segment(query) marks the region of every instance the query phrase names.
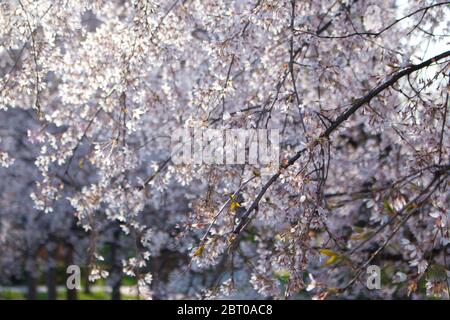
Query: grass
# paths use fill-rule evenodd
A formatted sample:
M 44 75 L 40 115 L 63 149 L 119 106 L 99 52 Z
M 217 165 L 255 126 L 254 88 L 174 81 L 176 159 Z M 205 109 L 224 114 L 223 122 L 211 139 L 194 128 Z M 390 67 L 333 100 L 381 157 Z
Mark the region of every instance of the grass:
M 81 289 L 77 294 L 78 300 L 111 300 L 110 294 L 100 291 L 96 292 L 86 293 Z M 0 300 L 26 300 L 26 294 L 24 293 L 6 290 L 0 292 Z M 63 290 L 59 290 L 57 293 L 57 300 L 66 300 L 66 292 Z M 47 300 L 47 294 L 42 292 L 37 292 L 37 300 Z M 133 300 L 137 299 L 137 296 L 122 295 L 122 300 Z

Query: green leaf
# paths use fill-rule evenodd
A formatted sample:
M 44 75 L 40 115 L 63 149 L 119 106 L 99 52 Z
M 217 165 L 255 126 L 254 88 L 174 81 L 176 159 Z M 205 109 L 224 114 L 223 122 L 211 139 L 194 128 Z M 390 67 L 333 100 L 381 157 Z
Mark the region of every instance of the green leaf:
M 288 270 L 283 269 L 275 272 L 275 277 L 279 280 L 281 284 L 285 284 L 289 281 L 290 277 L 290 274 Z
M 446 270 L 444 266 L 439 264 L 434 264 L 430 266 L 428 270 L 428 280 L 435 282 L 444 281 L 445 281 L 446 277 Z
M 397 213 L 393 208 L 388 201 L 389 200 L 384 200 L 384 208 L 390 216 L 393 216 L 397 214 Z
M 335 252 L 331 250 L 327 249 L 320 249 L 319 251 L 321 254 L 326 256 L 329 257 L 325 262 L 324 265 L 331 265 L 337 262 L 338 261 L 338 257 L 339 255 Z
M 205 248 L 205 244 L 202 244 L 201 246 L 197 248 L 193 255 L 193 257 L 200 256 L 203 252 Z

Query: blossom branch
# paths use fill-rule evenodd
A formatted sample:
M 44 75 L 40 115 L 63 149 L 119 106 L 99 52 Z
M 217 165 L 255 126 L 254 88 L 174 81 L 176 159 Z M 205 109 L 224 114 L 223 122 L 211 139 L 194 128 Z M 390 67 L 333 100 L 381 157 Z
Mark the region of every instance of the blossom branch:
M 281 169 L 286 169 L 295 163 L 308 149 L 312 149 L 319 144 L 319 141 L 325 139 L 329 139 L 330 135 L 344 122 L 364 105 L 370 102 L 375 97 L 386 89 L 390 87 L 400 79 L 426 67 L 430 66 L 432 63 L 450 56 L 450 51 L 446 51 L 427 60 L 419 64 L 410 66 L 402 70 L 395 73 L 371 90 L 364 96 L 356 100 L 348 110 L 337 117 L 325 131 L 319 135 L 318 139 L 311 142 L 308 147 L 304 148 L 298 152 L 285 164 L 281 166 L 280 170 L 269 179 L 242 217 L 240 222 L 233 232 L 235 234 L 239 234 L 247 223 L 252 212 L 258 207 L 259 203 L 263 196 L 274 182 L 277 180 L 281 173 Z

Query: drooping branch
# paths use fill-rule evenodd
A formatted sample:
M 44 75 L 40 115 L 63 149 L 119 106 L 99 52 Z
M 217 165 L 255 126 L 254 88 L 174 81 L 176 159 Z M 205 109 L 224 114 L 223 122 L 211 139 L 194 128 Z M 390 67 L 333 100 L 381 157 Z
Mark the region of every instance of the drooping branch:
M 402 218 L 399 223 L 395 226 L 393 230 L 386 240 L 380 245 L 376 251 L 372 253 L 369 259 L 358 268 L 356 272 L 354 277 L 342 288 L 338 291 L 342 292 L 346 290 L 351 287 L 354 282 L 358 279 L 361 274 L 370 264 L 375 258 L 390 242 L 395 235 L 408 220 L 414 215 L 419 212 L 422 205 L 428 201 L 428 200 L 435 191 L 446 178 L 439 177 L 446 172 L 442 171 L 437 173 L 436 173 L 434 178 L 428 185 L 423 192 L 418 195 L 414 200 L 407 204 L 389 221 L 381 227 L 383 229 L 387 226 L 392 224 L 392 223 L 396 218 L 400 217 Z M 350 252 L 349 256 L 358 249 L 360 248 L 360 245 Z M 368 241 L 364 241 L 363 244 L 364 244 Z M 376 233 L 378 235 L 378 229 Z
M 335 130 L 352 115 L 363 106 L 368 103 L 386 89 L 395 84 L 398 80 L 415 72 L 429 66 L 435 62 L 450 56 L 450 50 L 433 57 L 419 64 L 409 66 L 393 74 L 373 88 L 367 94 L 353 102 L 349 109 L 336 118 L 326 130 L 320 134 L 318 138 L 313 141 L 306 147 L 302 149 L 298 152 L 285 163 L 280 166 L 280 170 L 268 180 L 250 206 L 246 211 L 237 227 L 234 229 L 233 233 L 237 235 L 244 229 L 247 224 L 251 214 L 254 210 L 258 208 L 259 202 L 270 187 L 279 177 L 282 169 L 285 169 L 293 165 L 301 156 L 305 152 L 309 149 L 312 149 L 320 143 L 318 142 L 324 139 L 328 139 Z
M 356 36 L 368 36 L 377 37 L 379 36 L 400 22 L 417 14 L 418 13 L 423 12 L 422 16 L 420 20 L 408 34 L 409 34 L 414 30 L 419 27 L 427 11 L 435 7 L 446 5 L 450 5 L 450 1 L 446 1 L 444 2 L 437 3 L 424 7 L 420 8 L 402 17 L 397 19 L 377 32 L 363 32 L 365 31 L 357 32 L 357 31 L 352 33 L 341 35 L 322 35 L 319 33 L 312 32 L 308 30 L 294 30 L 298 33 L 306 34 L 311 35 L 318 38 L 327 39 L 344 39 Z

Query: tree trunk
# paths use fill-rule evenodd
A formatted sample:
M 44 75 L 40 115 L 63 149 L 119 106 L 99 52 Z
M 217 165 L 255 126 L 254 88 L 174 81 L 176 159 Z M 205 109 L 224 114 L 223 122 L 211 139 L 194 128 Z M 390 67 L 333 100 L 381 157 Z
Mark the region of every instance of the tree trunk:
M 56 276 L 56 268 L 53 266 L 49 266 L 47 273 L 47 299 L 50 300 L 56 300 L 57 296 Z
M 32 272 L 27 271 L 26 274 L 27 291 L 27 295 L 26 296 L 27 300 L 36 300 L 37 298 L 37 282 L 32 273 Z
M 47 261 L 48 265 L 47 266 L 46 283 L 47 287 L 47 299 L 50 300 L 56 300 L 57 298 L 57 282 L 56 278 L 57 274 L 56 265 L 57 247 L 53 248 L 49 244 L 47 251 L 48 252 Z
M 121 295 L 120 291 L 121 285 L 121 278 L 120 278 L 116 281 L 115 281 L 112 287 L 112 294 L 111 299 L 114 300 L 121 300 Z
M 121 298 L 120 287 L 121 289 L 121 268 L 118 262 L 118 256 L 117 258 L 119 247 L 120 233 L 120 229 L 116 228 L 113 235 L 113 240 L 111 244 L 111 250 L 110 254 L 111 268 L 112 290 L 111 300 L 120 300 Z
M 82 278 L 84 278 L 84 293 L 86 294 L 90 294 L 91 292 L 91 282 L 89 280 L 89 272 L 87 271 L 83 273 L 86 275 Z

